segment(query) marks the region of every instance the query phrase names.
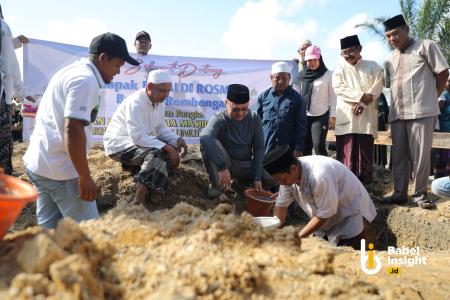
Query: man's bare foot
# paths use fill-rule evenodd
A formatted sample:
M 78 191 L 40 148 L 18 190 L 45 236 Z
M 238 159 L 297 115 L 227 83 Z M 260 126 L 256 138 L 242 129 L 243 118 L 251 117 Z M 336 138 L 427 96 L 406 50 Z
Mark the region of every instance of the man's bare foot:
M 133 202 L 134 205 L 144 205 L 145 203 L 146 198 L 149 192 L 148 188 L 144 185 L 142 183 L 138 182 L 135 196 Z

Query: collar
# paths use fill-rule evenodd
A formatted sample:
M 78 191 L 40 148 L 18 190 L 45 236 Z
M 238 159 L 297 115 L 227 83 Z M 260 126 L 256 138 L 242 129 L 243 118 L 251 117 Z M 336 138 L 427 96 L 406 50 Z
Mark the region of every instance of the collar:
M 405 53 L 408 49 L 409 48 L 417 41 L 412 37 L 411 36 L 408 44 L 403 50 L 397 49 L 396 50 L 400 53 Z
M 80 62 L 87 65 L 90 70 L 91 68 L 91 70 L 95 76 L 99 85 L 100 89 L 103 89 L 105 85 L 105 83 L 99 71 L 93 62 L 91 61 L 87 58 L 83 58 L 79 60 L 81 61 Z
M 292 88 L 290 84 L 283 94 L 279 95 L 277 95 L 274 88 L 272 86 L 270 89 L 270 94 L 275 97 L 280 98 L 281 98 L 286 95 L 290 95 L 288 94 L 290 93 Z

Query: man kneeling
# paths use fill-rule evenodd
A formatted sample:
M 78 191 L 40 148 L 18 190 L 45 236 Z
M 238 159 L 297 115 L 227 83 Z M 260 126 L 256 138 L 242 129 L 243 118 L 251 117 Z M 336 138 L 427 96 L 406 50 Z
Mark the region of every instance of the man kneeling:
M 341 163 L 331 158 L 323 156 L 308 156 L 297 158 L 293 156 L 287 147 L 280 147 L 268 153 L 263 162 L 264 169 L 281 185 L 275 206 L 274 213 L 281 221 L 282 226 L 285 221 L 289 205 L 294 201 L 298 203 L 311 219 L 306 226 L 301 229 L 299 233 L 300 238 L 306 237 L 313 233 L 317 236 L 325 238 L 333 244 L 340 246 L 350 246 L 356 249 L 360 249 L 360 239 L 365 238 L 364 219 L 372 223 L 376 215 L 376 210 L 370 197 L 364 187 L 355 175 Z
M 116 161 L 121 162 L 123 167 L 141 169 L 135 177 L 137 184 L 137 189 L 133 204 L 144 204 L 146 197 L 150 191 L 152 198 L 160 197 L 164 192 L 168 184 L 168 172 L 170 167 L 175 168 L 180 165 L 180 151 L 183 157 L 187 152 L 187 146 L 184 140 L 171 131 L 165 124 L 165 100 L 169 94 L 172 85 L 169 72 L 161 70 L 154 70 L 149 73 L 147 87 L 137 91 L 126 98 L 118 107 L 113 116 L 104 136 L 104 145 L 106 154 Z M 154 131 L 157 136 L 152 136 Z
M 201 153 L 211 184 L 208 191 L 208 197 L 212 199 L 218 197 L 222 192 L 231 188 L 231 179 L 237 179 L 238 184 L 247 185 L 248 183 L 258 190 L 269 189 L 277 184 L 263 169 L 261 163 L 264 157 L 264 141 L 261 120 L 255 112 L 251 112 L 249 106 L 249 90 L 246 86 L 239 84 L 232 84 L 228 86 L 227 97 L 225 101 L 226 109 L 212 116 L 207 125 L 202 131 L 200 135 Z

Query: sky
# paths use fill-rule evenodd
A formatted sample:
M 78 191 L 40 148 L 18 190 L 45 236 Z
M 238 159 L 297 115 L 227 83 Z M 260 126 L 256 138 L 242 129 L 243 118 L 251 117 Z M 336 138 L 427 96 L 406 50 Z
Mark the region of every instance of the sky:
M 93 37 L 108 31 L 118 34 L 126 40 L 130 52 L 135 52 L 133 43 L 137 32 L 143 30 L 150 33 L 153 45 L 150 54 L 220 58 L 287 60 L 298 56 L 297 51 L 300 40 L 307 38 L 322 49 L 322 55 L 327 66 L 333 69 L 339 57 L 340 47 L 339 39 L 357 33 L 363 46 L 362 57 L 382 63 L 389 50 L 380 38 L 362 29 L 356 29 L 354 25 L 381 16 L 390 17 L 400 13 L 399 0 L 364 1 L 358 0 L 249 0 L 224 0 L 220 1 L 206 0 L 144 0 L 110 1 L 98 0 L 57 1 L 43 0 L 36 1 L 14 0 L 0 1 L 5 19 L 10 26 L 14 36 L 22 34 L 30 38 L 45 40 L 88 47 Z M 18 50 L 18 58 L 21 59 L 21 54 Z

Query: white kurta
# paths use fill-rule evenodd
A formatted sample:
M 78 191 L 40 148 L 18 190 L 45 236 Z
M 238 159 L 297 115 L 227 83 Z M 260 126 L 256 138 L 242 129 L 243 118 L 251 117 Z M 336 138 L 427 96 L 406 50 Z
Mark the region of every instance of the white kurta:
M 378 116 L 377 99 L 381 94 L 383 87 L 383 74 L 382 69 L 376 62 L 361 59 L 355 65 L 351 65 L 341 58 L 333 74 L 333 87 L 337 96 L 336 118 L 335 135 L 341 135 L 354 133 L 359 134 L 370 134 L 375 138 L 377 137 L 378 123 Z M 367 106 L 361 114 L 357 116 L 353 114 L 352 107 L 355 103 L 359 103 L 364 93 L 369 93 L 374 96 L 372 103 Z
M 167 143 L 175 147 L 179 137 L 166 126 L 165 119 L 165 102 L 153 106 L 147 94 L 146 89 L 141 89 L 127 97 L 119 106 L 113 115 L 112 119 L 105 132 L 103 142 L 107 156 L 117 153 L 133 146 L 162 149 Z
M 318 155 L 298 158 L 302 168 L 302 176 L 300 184 L 296 184 L 289 186 L 281 185 L 278 198 L 276 202 L 276 206 L 281 207 L 287 207 L 295 200 L 310 217 L 314 216 L 328 219 L 315 234 L 322 237 L 326 235 L 329 241 L 336 244 L 342 239 L 346 239 L 354 237 L 361 233 L 363 229 L 363 218 L 370 222 L 374 219 L 377 213 L 371 198 L 362 184 L 354 174 L 346 167 L 341 163 L 331 158 Z
M 27 96 L 28 92 L 24 86 L 21 78 L 21 74 L 14 48 L 11 31 L 8 25 L 4 20 L 0 20 L 1 22 L 1 31 L 2 39 L 0 57 L 0 67 L 1 79 L 3 83 L 1 89 L 4 89 L 5 95 L 6 104 L 12 104 L 12 97 L 21 98 Z

